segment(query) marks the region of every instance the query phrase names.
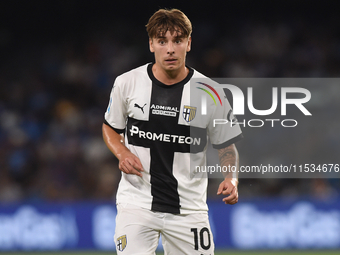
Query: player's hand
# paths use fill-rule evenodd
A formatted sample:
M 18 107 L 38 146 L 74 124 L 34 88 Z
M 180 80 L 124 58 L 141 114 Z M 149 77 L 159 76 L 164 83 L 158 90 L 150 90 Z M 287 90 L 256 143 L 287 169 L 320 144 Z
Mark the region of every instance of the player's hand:
M 134 174 L 139 176 L 142 177 L 142 173 L 144 170 L 139 158 L 135 155 L 129 151 L 125 151 L 127 152 L 122 153 L 119 158 L 119 169 L 123 172 L 127 174 Z
M 238 183 L 237 179 L 233 178 L 225 178 L 225 180 L 220 183 L 217 193 L 217 195 L 223 194 L 221 195 L 227 196 L 222 199 L 225 203 L 225 204 L 229 204 L 232 205 L 237 203 L 238 201 L 238 191 L 237 187 Z

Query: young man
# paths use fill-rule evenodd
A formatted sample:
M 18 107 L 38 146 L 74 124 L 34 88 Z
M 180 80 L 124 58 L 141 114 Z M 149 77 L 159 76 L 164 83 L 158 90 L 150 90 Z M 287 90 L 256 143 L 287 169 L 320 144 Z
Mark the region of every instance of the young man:
M 207 78 L 195 70 L 185 65 L 186 54 L 190 51 L 192 26 L 185 14 L 176 9 L 168 10 L 160 9 L 150 19 L 146 26 L 149 37 L 149 46 L 155 57 L 155 63 L 151 63 L 132 70 L 117 77 L 111 92 L 110 99 L 103 126 L 103 137 L 108 147 L 119 160 L 119 169 L 123 172 L 117 193 L 117 213 L 115 239 L 118 254 L 154 254 L 161 234 L 165 254 L 214 254 L 214 246 L 208 218 L 206 200 L 207 178 L 198 178 L 193 175 L 193 162 L 198 165 L 205 165 L 207 135 L 218 152 L 222 166 L 238 166 L 238 153 L 234 144 L 242 135 L 238 125 L 214 128 L 210 120 L 215 116 L 227 118 L 227 114 L 230 109 L 228 102 L 224 99 L 226 106 L 224 110 L 217 110 L 211 99 L 208 103 L 208 118 L 198 119 L 188 113 L 197 109 L 190 99 L 190 80 L 194 78 Z M 237 177 L 227 173 L 224 180 L 220 185 L 216 193 L 224 196 L 223 201 L 227 204 L 234 204 L 238 202 Z

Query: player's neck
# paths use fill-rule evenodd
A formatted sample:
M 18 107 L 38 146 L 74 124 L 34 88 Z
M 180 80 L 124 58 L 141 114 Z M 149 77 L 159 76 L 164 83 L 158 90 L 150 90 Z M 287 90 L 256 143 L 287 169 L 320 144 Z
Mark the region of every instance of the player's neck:
M 185 79 L 187 76 L 189 72 L 188 68 L 184 65 L 179 68 L 175 70 L 166 70 L 161 67 L 155 63 L 152 68 L 152 71 L 155 78 L 161 82 L 166 85 L 172 85 L 177 83 Z

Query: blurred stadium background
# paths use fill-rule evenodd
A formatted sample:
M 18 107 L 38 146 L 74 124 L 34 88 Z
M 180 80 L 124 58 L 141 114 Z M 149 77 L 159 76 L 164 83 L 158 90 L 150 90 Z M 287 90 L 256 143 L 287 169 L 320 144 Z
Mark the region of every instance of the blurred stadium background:
M 154 59 L 149 51 L 145 23 L 157 8 L 180 8 L 193 22 L 193 47 L 188 56 L 188 65 L 211 77 L 296 77 L 338 77 L 340 72 L 340 21 L 335 1 L 218 1 L 172 2 L 152 1 L 25 1 L 0 1 L 0 251 L 82 250 L 110 251 L 115 249 L 112 237 L 115 221 L 114 196 L 120 176 L 116 160 L 110 153 L 102 140 L 101 127 L 113 81 L 117 75 Z M 268 179 L 241 179 L 239 187 L 240 202 L 232 207 L 221 205 L 220 198 L 215 195 L 219 179 L 210 179 L 208 198 L 217 250 L 229 250 L 228 254 L 242 254 L 242 250 L 251 250 L 250 254 L 256 254 L 254 250 L 270 249 L 269 254 L 303 253 L 314 254 L 331 252 L 335 254 L 340 247 L 340 178 Z M 318 104 L 311 106 L 317 116 L 303 121 L 302 127 L 289 132 L 278 127 L 259 130 L 244 129 L 246 138 L 238 144 L 242 165 L 267 163 L 280 164 L 328 163 L 339 164 L 340 144 L 339 103 L 340 85 L 318 88 L 313 96 L 319 98 Z

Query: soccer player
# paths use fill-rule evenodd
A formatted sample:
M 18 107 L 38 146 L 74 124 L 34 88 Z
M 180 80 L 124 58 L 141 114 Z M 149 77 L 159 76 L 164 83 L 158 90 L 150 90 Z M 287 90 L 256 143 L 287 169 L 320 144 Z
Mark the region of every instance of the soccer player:
M 185 64 L 186 54 L 190 51 L 192 26 L 186 15 L 178 9 L 165 10 L 161 9 L 153 14 L 146 26 L 149 37 L 150 51 L 154 53 L 155 61 L 132 70 L 117 77 L 113 86 L 102 129 L 104 140 L 111 151 L 119 160 L 119 168 L 122 174 L 117 193 L 117 212 L 115 238 L 118 254 L 154 254 L 161 234 L 165 254 L 214 254 L 214 244 L 208 218 L 208 208 L 206 202 L 207 178 L 196 178 L 193 166 L 203 166 L 206 160 L 207 136 L 218 152 L 222 166 L 238 166 L 238 153 L 234 143 L 243 136 L 238 125 L 220 125 L 214 128 L 211 122 L 213 118 L 227 118 L 230 108 L 228 101 L 223 97 L 223 106 L 218 109 L 212 98 L 208 97 L 207 104 L 207 116 L 203 118 L 195 117 L 199 104 L 190 99 L 190 81 L 195 78 L 208 78 Z M 227 172 L 216 193 L 224 196 L 223 201 L 227 204 L 234 204 L 238 202 L 237 177 Z M 211 86 L 202 84 L 202 93 Z

